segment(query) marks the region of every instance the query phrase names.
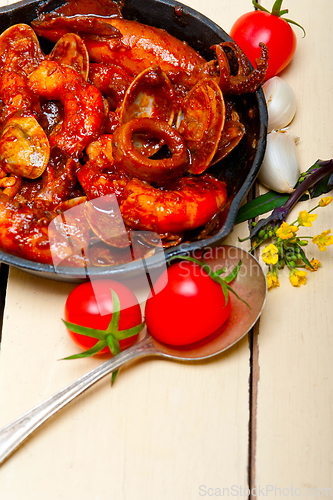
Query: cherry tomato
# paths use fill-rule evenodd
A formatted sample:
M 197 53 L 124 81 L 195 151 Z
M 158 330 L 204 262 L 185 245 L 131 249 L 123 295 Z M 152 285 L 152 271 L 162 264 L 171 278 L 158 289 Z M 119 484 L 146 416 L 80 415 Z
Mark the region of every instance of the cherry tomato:
M 261 50 L 258 42 L 262 42 L 267 46 L 269 54 L 268 68 L 265 79 L 266 81 L 282 71 L 289 63 L 293 57 L 296 50 L 297 41 L 295 33 L 289 23 L 281 17 L 281 13 L 275 15 L 265 11 L 257 10 L 243 15 L 235 22 L 230 31 L 230 35 L 245 53 L 254 67 L 256 58 L 260 57 Z
M 74 288 L 68 297 L 65 306 L 65 319 L 70 322 L 82 326 L 103 330 L 107 329 L 112 317 L 113 305 L 111 289 L 117 294 L 120 304 L 119 330 L 126 330 L 139 325 L 142 321 L 142 315 L 140 306 L 133 292 L 123 284 L 110 279 L 103 279 L 92 282 L 86 282 Z M 68 329 L 68 332 L 77 344 L 84 348 L 91 348 L 97 343 L 97 339 L 76 333 Z M 119 341 L 121 350 L 125 349 L 134 343 L 138 336 L 138 334 L 131 337 Z M 110 352 L 109 348 L 107 347 L 98 354 Z
M 228 319 L 231 310 L 230 299 L 225 306 L 225 297 L 221 285 L 212 280 L 208 275 L 198 264 L 187 261 L 182 261 L 171 265 L 157 280 L 155 288 L 162 290 L 155 294 L 151 293 L 146 302 L 145 317 L 147 328 L 151 335 L 161 342 L 172 345 L 184 345 L 193 343 L 206 337 L 215 331 Z

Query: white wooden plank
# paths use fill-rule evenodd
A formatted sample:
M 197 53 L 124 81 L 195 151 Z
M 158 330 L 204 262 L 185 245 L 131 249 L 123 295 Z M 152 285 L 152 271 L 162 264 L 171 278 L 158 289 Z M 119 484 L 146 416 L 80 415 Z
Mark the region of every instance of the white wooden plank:
M 332 271 L 333 259 L 332 246 L 322 253 L 311 243 L 306 253 L 311 257 L 319 258 L 323 266 L 317 273 L 308 273 L 307 285 L 297 290 L 291 286 L 287 275 L 282 275 L 280 288 L 271 291 L 260 323 L 259 346 L 259 372 L 257 418 L 256 469 L 256 487 L 260 486 L 268 496 L 332 496 L 333 461 L 332 448 L 332 388 L 333 374 L 332 363 L 333 345 L 331 333 L 333 316 L 332 303 Z M 298 102 L 297 114 L 291 125 L 291 131 L 300 137 L 298 149 L 302 170 L 306 169 L 319 158 L 328 159 L 332 157 L 332 116 L 333 108 L 331 99 L 333 68 L 331 53 L 333 48 L 331 21 L 333 14 L 333 3 L 329 0 L 323 0 L 314 5 L 302 0 L 284 2 L 290 10 L 288 17 L 303 25 L 308 35 L 303 39 L 301 30 L 295 28 L 298 40 L 297 52 L 291 65 L 280 75 L 287 80 L 295 91 Z M 332 227 L 333 209 L 331 205 L 317 211 L 318 217 L 311 228 L 300 230 L 300 234 L 316 235 L 322 231 Z M 314 200 L 297 205 L 289 219 L 291 223 L 297 216 L 299 210 L 311 208 L 316 204 Z M 263 6 L 271 7 L 271 2 L 263 1 Z M 321 488 L 331 488 L 326 491 Z
M 0 468 L 0 497 L 9 500 L 46 500 L 77 498 L 84 500 L 103 500 L 107 498 L 132 499 L 194 499 L 209 488 L 231 488 L 234 484 L 247 488 L 248 430 L 249 409 L 248 405 L 249 357 L 248 341 L 245 337 L 239 344 L 217 359 L 193 364 L 178 363 L 156 360 L 137 362 L 122 370 L 115 386 L 111 390 L 109 380 L 102 381 L 48 422 Z M 76 347 L 68 337 L 60 320 L 71 285 L 43 280 L 13 269 L 10 273 L 0 367 L 0 427 L 90 369 L 100 363 L 97 358 L 67 362 L 58 359 L 75 352 Z M 196 9 L 203 11 L 224 27 L 231 25 L 237 11 L 226 2 L 205 2 L 192 0 L 189 4 Z M 239 13 L 247 7 L 248 1 L 236 2 Z M 239 228 L 227 242 L 236 244 Z

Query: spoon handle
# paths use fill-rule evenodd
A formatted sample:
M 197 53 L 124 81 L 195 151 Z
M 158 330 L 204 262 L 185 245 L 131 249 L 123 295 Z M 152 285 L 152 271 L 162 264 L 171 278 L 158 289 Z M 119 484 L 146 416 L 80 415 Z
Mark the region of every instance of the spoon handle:
M 66 387 L 48 399 L 27 412 L 5 427 L 0 432 L 0 465 L 11 454 L 17 449 L 19 445 L 43 423 L 60 409 L 102 378 L 118 368 L 127 361 L 144 356 L 158 353 L 151 338 L 148 334 L 142 341 L 117 355 L 91 371 Z

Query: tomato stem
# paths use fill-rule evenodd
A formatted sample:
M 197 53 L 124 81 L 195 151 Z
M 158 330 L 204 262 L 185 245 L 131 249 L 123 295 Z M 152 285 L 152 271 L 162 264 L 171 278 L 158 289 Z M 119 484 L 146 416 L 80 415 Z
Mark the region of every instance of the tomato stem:
M 225 299 L 225 303 L 224 308 L 228 302 L 228 290 L 233 293 L 236 297 L 244 303 L 251 309 L 251 308 L 247 302 L 238 296 L 238 295 L 232 288 L 229 284 L 236 278 L 242 265 L 242 261 L 240 260 L 233 270 L 226 277 L 222 278 L 221 274 L 226 272 L 227 268 L 224 267 L 214 272 L 209 265 L 205 262 L 204 257 L 205 252 L 204 251 L 201 257 L 201 261 L 192 257 L 188 256 L 174 256 L 169 259 L 168 263 L 175 259 L 185 260 L 196 263 L 198 265 L 207 273 L 210 278 L 221 286 L 224 294 Z
M 81 353 L 70 356 L 62 359 L 68 360 L 87 357 L 98 353 L 107 346 L 114 357 L 121 352 L 119 341 L 136 335 L 143 329 L 145 322 L 126 330 L 119 330 L 120 308 L 120 302 L 117 294 L 110 288 L 111 293 L 113 308 L 111 320 L 106 330 L 101 330 L 82 326 L 63 320 L 64 323 L 68 329 L 78 334 L 98 339 L 98 342 L 91 348 Z M 111 385 L 113 385 L 117 375 L 118 370 L 112 373 Z
M 271 12 L 258 3 L 254 0 L 252 0 L 252 4 L 253 4 L 255 8 L 259 10 L 275 16 L 277 17 L 281 17 L 288 13 L 288 9 L 281 10 L 281 8 L 283 0 L 275 0 Z M 303 37 L 307 35 L 306 34 L 305 30 L 301 25 L 294 21 L 286 18 L 282 18 L 288 23 L 294 25 L 300 28 L 303 32 Z
M 282 15 L 281 12 L 281 8 L 283 0 L 276 0 L 274 4 L 272 9 L 271 14 L 280 17 Z M 286 12 L 288 13 L 288 9 Z

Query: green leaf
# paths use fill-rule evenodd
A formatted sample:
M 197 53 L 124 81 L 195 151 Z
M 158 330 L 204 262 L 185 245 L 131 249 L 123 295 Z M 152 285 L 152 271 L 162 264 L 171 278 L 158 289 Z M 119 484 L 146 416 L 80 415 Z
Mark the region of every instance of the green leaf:
M 269 192 L 254 199 L 242 206 L 239 210 L 236 217 L 235 224 L 238 224 L 247 220 L 253 219 L 258 216 L 263 214 L 269 212 L 275 208 L 283 206 L 290 196 L 286 194 L 280 194 L 273 191 L 269 191 Z
M 127 330 L 122 330 L 118 331 L 113 334 L 116 339 L 119 340 L 123 340 L 123 339 L 131 337 L 141 332 L 145 325 L 145 321 L 142 322 L 142 323 L 138 325 Z
M 242 264 L 242 263 L 241 259 L 238 263 L 228 276 L 227 276 L 222 279 L 227 283 L 231 283 L 237 276 Z
M 331 174 L 323 178 L 315 187 L 310 189 L 310 197 L 313 198 L 318 197 L 331 191 L 332 190 L 332 186 L 327 184 Z
M 197 264 L 202 267 L 202 262 L 197 259 L 193 258 L 194 257 L 179 255 L 174 255 L 176 256 L 172 256 L 168 261 L 168 264 L 173 260 L 177 259 L 184 260 L 196 263 Z
M 290 24 L 292 24 L 300 28 L 303 32 L 303 39 L 306 35 L 306 32 L 304 28 L 301 25 L 294 21 L 290 19 L 284 18 L 283 19 Z
M 224 308 L 227 304 L 229 299 L 228 292 L 228 285 L 223 281 L 219 284 L 221 285 L 225 300 Z
M 111 385 L 112 387 L 114 383 L 118 374 L 119 370 L 118 368 L 117 370 L 116 370 L 112 373 L 111 380 Z
M 256 9 L 263 11 L 270 14 L 271 12 L 262 6 L 254 0 L 252 0 L 252 3 Z
M 302 246 L 297 245 L 298 249 L 299 252 L 302 257 L 303 262 L 312 269 L 314 269 L 313 267 L 307 258 L 305 253 L 301 247 Z
M 251 310 L 251 309 L 250 305 L 237 294 L 233 288 L 228 285 L 226 285 L 229 291 L 231 292 L 241 301 Z
M 86 327 L 62 320 L 68 329 L 76 333 L 87 336 L 95 338 L 101 340 L 105 340 L 106 336 L 106 332 L 104 330 L 100 330 L 92 328 Z
M 99 340 L 92 348 L 81 353 L 77 354 L 64 358 L 62 359 L 67 360 L 69 360 L 83 358 L 91 356 L 98 353 L 99 352 L 107 346 L 107 341 L 105 340 Z
M 107 344 L 113 356 L 115 356 L 120 353 L 120 348 L 119 341 L 111 334 L 109 334 L 106 338 Z
M 113 306 L 112 307 L 112 317 L 110 322 L 106 331 L 106 333 L 113 333 L 118 330 L 120 314 L 120 302 L 117 294 L 111 289 L 110 289 L 112 297 L 112 302 Z
M 227 268 L 225 267 L 222 268 L 214 272 L 215 275 L 219 276 L 227 271 Z
M 261 195 L 242 206 L 239 210 L 236 217 L 235 224 L 238 224 L 247 220 L 250 220 L 273 210 L 284 205 L 291 195 L 288 194 L 278 193 L 274 191 L 269 191 L 263 195 Z M 332 186 L 328 184 L 331 174 L 326 176 L 313 187 L 309 191 L 310 199 L 318 197 L 331 191 L 332 190 Z M 299 177 L 301 178 L 310 174 L 321 166 L 317 162 Z M 305 201 L 309 199 L 309 195 L 305 194 L 298 201 Z M 300 183 L 298 181 L 296 188 Z

